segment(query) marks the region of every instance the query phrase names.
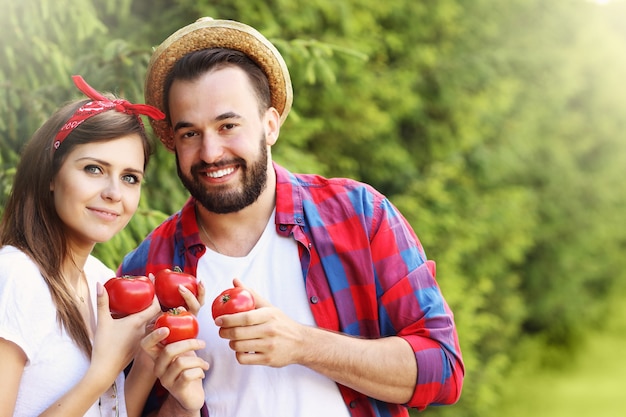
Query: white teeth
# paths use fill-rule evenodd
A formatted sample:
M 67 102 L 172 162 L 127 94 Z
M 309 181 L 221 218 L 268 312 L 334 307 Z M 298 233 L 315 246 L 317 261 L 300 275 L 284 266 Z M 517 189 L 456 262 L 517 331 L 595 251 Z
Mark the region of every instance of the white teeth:
M 211 178 L 219 178 L 234 172 L 235 169 L 233 168 L 225 168 L 227 169 L 223 169 L 216 171 L 212 172 L 208 172 L 206 175 Z

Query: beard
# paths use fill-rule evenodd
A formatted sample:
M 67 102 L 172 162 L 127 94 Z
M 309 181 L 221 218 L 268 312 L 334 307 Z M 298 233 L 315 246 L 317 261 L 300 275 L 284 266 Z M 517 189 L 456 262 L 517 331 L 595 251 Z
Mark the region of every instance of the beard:
M 263 135 L 260 142 L 259 158 L 248 167 L 247 161 L 237 158 L 212 164 L 208 164 L 202 161 L 191 167 L 191 177 L 187 176 L 181 171 L 178 158 L 176 160 L 178 176 L 185 187 L 196 200 L 207 210 L 214 213 L 223 214 L 237 212 L 254 203 L 258 198 L 267 185 L 267 175 L 268 153 Z M 229 190 L 230 186 L 222 185 L 213 187 L 209 190 L 201 179 L 201 172 L 208 168 L 218 168 L 234 164 L 238 165 L 242 177 L 240 190 Z

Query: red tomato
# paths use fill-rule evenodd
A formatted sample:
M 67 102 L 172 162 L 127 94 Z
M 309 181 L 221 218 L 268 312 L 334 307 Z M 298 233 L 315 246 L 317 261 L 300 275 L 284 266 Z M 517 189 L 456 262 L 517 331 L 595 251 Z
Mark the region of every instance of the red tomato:
M 168 310 L 160 315 L 155 322 L 155 329 L 163 327 L 169 328 L 170 333 L 166 339 L 162 341 L 163 344 L 167 344 L 183 340 L 195 338 L 199 332 L 199 325 L 195 316 L 191 313 L 180 307 Z
M 178 289 L 179 285 L 182 285 L 191 291 L 197 298 L 198 292 L 198 283 L 196 277 L 192 275 L 183 272 L 179 267 L 175 267 L 174 270 L 168 269 L 159 270 L 155 275 L 155 282 L 154 284 L 157 297 L 161 305 L 162 309 L 166 310 L 181 306 L 189 309 Z
M 246 289 L 239 287 L 235 287 L 224 290 L 220 295 L 218 295 L 212 303 L 212 314 L 214 319 L 225 314 L 230 314 L 247 311 L 251 310 L 255 308 L 255 303 L 253 295 Z
M 124 276 L 122 277 L 115 277 L 108 280 L 104 285 L 107 291 L 109 298 L 109 308 L 114 318 L 119 318 L 142 311 L 151 305 L 155 294 L 155 289 L 153 284 L 146 276 Z

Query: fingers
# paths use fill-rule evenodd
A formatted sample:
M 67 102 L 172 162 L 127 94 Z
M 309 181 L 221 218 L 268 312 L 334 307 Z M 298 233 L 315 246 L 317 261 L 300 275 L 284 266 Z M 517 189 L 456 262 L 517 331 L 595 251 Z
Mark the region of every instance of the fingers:
M 164 385 L 171 385 L 166 381 L 171 381 L 171 383 L 181 378 L 185 380 L 199 379 L 203 379 L 205 375 L 204 372 L 209 369 L 208 363 L 201 358 L 194 354 L 184 354 L 175 357 L 169 365 L 169 366 L 162 368 L 155 367 L 155 373 Z
M 243 284 L 241 280 L 237 278 L 233 278 L 233 287 L 240 287 L 244 288 L 249 291 L 253 295 L 255 303 L 255 308 L 268 307 L 273 306 L 270 302 L 261 296 L 261 295 L 251 288 Z
M 250 292 L 254 299 L 255 310 L 222 315 L 215 319 L 216 326 L 221 327 L 236 327 L 258 325 L 270 319 L 266 308 L 275 308 L 272 304 L 258 293 L 246 285 L 238 278 L 233 278 L 233 287 L 243 288 Z
M 196 355 L 194 351 L 204 348 L 205 342 L 199 339 L 189 339 L 169 344 L 163 347 L 155 362 L 154 374 L 160 378 L 167 374 L 173 374 L 178 375 L 183 371 L 194 367 L 198 367 L 205 370 L 208 369 L 208 363 Z
M 142 347 L 154 360 L 153 374 L 160 380 L 162 385 L 180 405 L 189 410 L 198 409 L 204 404 L 204 393 L 202 382 L 209 367 L 208 363 L 196 355 L 195 350 L 205 348 L 205 342 L 198 339 L 185 340 L 165 345 L 161 343 L 169 334 L 169 330 L 165 328 L 159 328 L 145 337 L 142 341 Z
M 205 296 L 206 292 L 205 287 L 202 281 L 199 281 L 198 284 L 198 295 L 197 299 L 201 306 L 204 305 L 205 300 Z
M 152 303 L 148 308 L 137 314 L 142 314 L 142 316 L 146 316 L 144 320 L 149 320 L 161 313 L 161 309 L 160 304 L 155 294 Z
M 185 301 L 188 307 L 188 310 L 193 314 L 197 316 L 200 309 L 204 303 L 205 289 L 204 285 L 200 281 L 198 284 L 198 297 L 194 296 L 192 292 L 183 285 L 179 285 L 179 292 Z
M 259 314 L 258 310 L 252 310 L 250 311 L 242 312 L 230 314 L 225 314 L 220 316 L 215 319 L 215 323 L 217 327 L 224 328 L 229 328 L 246 327 L 256 325 L 263 323 L 266 319 L 264 315 Z
M 148 322 L 156 316 L 161 313 L 161 309 L 160 304 L 156 296 L 155 296 L 150 306 L 139 312 L 134 314 L 144 322 Z
M 170 395 L 168 398 L 174 398 L 181 407 L 186 410 L 199 410 L 203 407 L 205 399 L 205 395 L 202 383 L 205 374 L 203 369 L 199 367 L 191 367 L 178 373 L 172 372 L 161 376 L 160 380 L 162 385 L 169 391 Z
M 143 351 L 147 354 L 155 361 L 159 355 L 159 354 L 163 347 L 164 346 L 160 343 L 164 340 L 169 336 L 170 331 L 168 327 L 163 327 L 155 330 L 151 332 L 140 341 L 140 345 Z
M 189 352 L 193 352 L 204 348 L 206 344 L 203 340 L 199 339 L 187 339 L 169 344 L 164 347 L 162 352 L 163 356 L 169 357 L 171 359 L 178 356 Z
M 154 322 L 158 316 L 161 312 L 161 308 L 159 303 L 157 297 L 155 296 L 150 306 L 141 311 L 129 315 L 122 318 L 116 319 L 121 323 L 125 323 L 138 329 L 141 329 L 142 334 L 148 331 L 152 330 Z

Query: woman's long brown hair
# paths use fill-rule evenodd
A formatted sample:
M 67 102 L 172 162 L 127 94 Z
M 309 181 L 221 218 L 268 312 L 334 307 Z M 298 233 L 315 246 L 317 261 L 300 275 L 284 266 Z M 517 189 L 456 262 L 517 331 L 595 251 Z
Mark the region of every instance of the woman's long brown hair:
M 57 132 L 78 108 L 90 100 L 79 100 L 67 104 L 61 108 L 37 130 L 23 150 L 13 183 L 13 186 L 0 223 L 0 246 L 13 245 L 28 255 L 38 267 L 49 289 L 57 310 L 57 320 L 79 347 L 90 357 L 92 348 L 86 325 L 80 313 L 69 284 L 62 275 L 62 267 L 65 261 L 74 261 L 65 237 L 63 224 L 56 210 L 50 185 L 60 169 L 67 156 L 75 146 L 88 143 L 107 141 L 131 134 L 137 134 L 142 138 L 144 145 L 144 169 L 147 164 L 153 148 L 138 117 L 113 110 L 103 112 L 87 119 L 73 131 L 56 151 L 52 150 L 53 141 Z

